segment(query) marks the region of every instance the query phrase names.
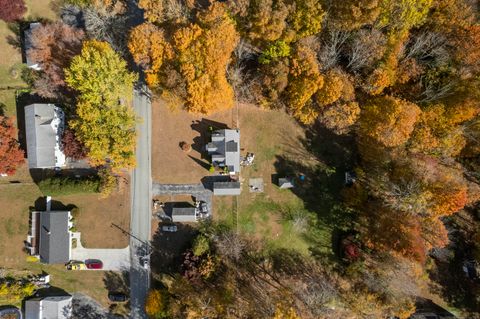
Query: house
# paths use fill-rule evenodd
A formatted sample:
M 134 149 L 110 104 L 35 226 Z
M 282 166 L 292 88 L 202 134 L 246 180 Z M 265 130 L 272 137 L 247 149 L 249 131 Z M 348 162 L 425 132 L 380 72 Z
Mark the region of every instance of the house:
M 30 23 L 29 27 L 24 33 L 24 40 L 25 56 L 25 60 L 28 67 L 38 71 L 41 70 L 41 66 L 37 63 L 32 62 L 30 58 L 29 57 L 30 53 L 29 53 L 32 48 L 32 31 L 37 28 L 41 26 L 41 23 L 37 22 L 32 22 L 34 23 Z
M 64 295 L 62 296 L 58 296 L 38 297 L 26 300 L 25 303 L 25 319 L 67 319 L 72 317 L 72 295 Z
M 212 132 L 211 142 L 207 144 L 206 148 L 211 157 L 213 165 L 226 169 L 231 174 L 235 174 L 240 172 L 240 131 L 237 129 L 223 129 Z
M 171 212 L 171 216 L 172 222 L 196 222 L 197 220 L 197 208 L 192 206 L 193 207 L 173 207 Z
M 241 186 L 240 182 L 230 181 L 228 182 L 214 182 L 213 185 L 213 191 L 214 195 L 218 196 L 239 195 L 240 195 L 241 191 Z
M 71 234 L 70 230 L 73 226 L 71 215 L 70 211 L 51 211 L 51 199 L 47 196 L 47 211 L 35 211 L 31 212 L 30 227 L 29 235 L 27 237 L 26 246 L 27 250 L 31 255 L 39 257 L 41 262 L 49 264 L 66 263 L 71 259 Z
M 289 189 L 294 187 L 294 183 L 293 179 L 288 177 L 283 177 L 285 178 L 279 178 L 278 180 L 278 184 L 279 188 L 284 189 Z
M 62 109 L 52 104 L 32 104 L 25 107 L 25 119 L 27 150 L 27 155 L 30 168 L 51 168 L 64 166 L 66 161 L 65 156 L 62 150 L 61 140 L 64 128 L 64 113 Z

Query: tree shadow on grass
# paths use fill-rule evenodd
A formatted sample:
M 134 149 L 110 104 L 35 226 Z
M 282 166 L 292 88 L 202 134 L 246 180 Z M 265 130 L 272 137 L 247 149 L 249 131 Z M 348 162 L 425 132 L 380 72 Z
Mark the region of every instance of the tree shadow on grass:
M 342 203 L 342 190 L 344 186 L 344 180 L 345 172 L 353 168 L 356 162 L 356 150 L 354 138 L 347 136 L 338 136 L 320 125 L 315 125 L 306 132 L 306 138 L 300 140 L 301 148 L 296 144 L 291 143 L 285 147 L 286 153 L 276 156 L 275 168 L 279 176 L 295 176 L 295 187 L 290 190 L 304 202 L 306 209 L 317 214 L 316 226 L 320 229 L 329 229 L 329 232 L 313 231 L 305 235 L 307 241 L 312 243 L 311 252 L 319 257 L 325 255 L 326 247 L 321 247 L 326 242 L 331 241 L 331 251 L 338 252 L 339 233 L 352 227 L 354 218 L 350 211 Z M 287 138 L 285 143 L 289 143 Z M 331 236 L 327 240 L 326 236 Z
M 195 228 L 187 224 L 183 224 L 177 223 L 177 232 L 165 232 L 161 230 L 162 224 L 159 224 L 151 242 L 153 249 L 153 253 L 151 256 L 151 261 L 152 273 L 156 274 L 165 273 L 169 273 L 171 274 L 178 273 L 183 260 L 182 254 L 191 247 L 193 238 L 195 237 L 198 232 Z
M 106 288 L 109 292 L 116 293 L 120 293 L 129 294 L 129 286 L 130 284 L 128 271 L 116 272 L 111 271 L 107 271 L 104 276 L 103 281 Z

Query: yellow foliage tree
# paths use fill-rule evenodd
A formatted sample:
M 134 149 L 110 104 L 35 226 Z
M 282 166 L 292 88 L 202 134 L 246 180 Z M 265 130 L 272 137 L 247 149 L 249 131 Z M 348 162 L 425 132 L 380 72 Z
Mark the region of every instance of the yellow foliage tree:
M 156 289 L 149 291 L 145 304 L 145 311 L 147 315 L 151 318 L 159 319 L 168 317 L 168 297 L 165 292 Z
M 190 25 L 177 31 L 174 36 L 174 42 L 180 70 L 186 82 L 186 109 L 191 112 L 207 114 L 219 110 L 231 108 L 234 102 L 234 93 L 226 78 L 226 68 L 230 60 L 231 55 L 239 39 L 233 21 L 228 16 L 222 3 L 215 2 L 206 12 L 201 12 L 198 16 L 199 23 Z
M 294 308 L 290 307 L 286 307 L 281 305 L 278 305 L 275 311 L 275 313 L 272 319 L 300 319 L 301 317 L 297 315 L 297 314 Z
M 144 16 L 146 20 L 152 23 L 161 22 L 163 21 L 164 14 L 163 9 L 163 1 L 155 0 L 139 0 L 138 5 L 138 6 L 144 10 Z
M 346 74 L 340 71 L 336 70 L 331 70 L 327 72 L 324 78 L 324 83 L 323 87 L 318 90 L 315 95 L 315 101 L 321 105 L 328 105 L 333 103 L 342 98 L 347 101 L 352 100 L 354 96 L 354 89 Z
M 352 30 L 357 29 L 365 25 L 374 23 L 380 13 L 380 0 L 345 0 L 341 1 L 332 1 L 331 15 L 334 25 L 343 30 Z
M 357 102 L 351 101 L 352 102 L 338 103 L 333 105 L 325 109 L 321 114 L 319 118 L 322 123 L 328 128 L 332 130 L 338 134 L 343 134 L 347 133 L 349 129 L 352 125 L 356 123 L 360 114 L 360 108 Z
M 159 73 L 164 61 L 173 58 L 173 50 L 169 42 L 167 42 L 161 29 L 154 25 L 149 23 L 144 23 L 134 28 L 130 34 L 128 46 L 131 53 L 135 61 L 145 69 L 147 84 L 152 87 L 159 85 L 160 81 L 159 77 Z
M 388 96 L 373 98 L 367 102 L 362 109 L 360 117 L 360 133 L 374 139 L 387 147 L 394 147 L 402 145 L 408 140 L 421 113 L 420 109 L 414 104 L 407 101 Z
M 288 99 L 288 107 L 292 114 L 300 121 L 305 124 L 311 124 L 318 117 L 319 109 L 317 105 L 312 102 L 312 96 L 324 85 L 324 79 L 320 72 L 318 62 L 314 51 L 307 47 L 299 46 L 291 60 L 290 78 L 287 89 Z

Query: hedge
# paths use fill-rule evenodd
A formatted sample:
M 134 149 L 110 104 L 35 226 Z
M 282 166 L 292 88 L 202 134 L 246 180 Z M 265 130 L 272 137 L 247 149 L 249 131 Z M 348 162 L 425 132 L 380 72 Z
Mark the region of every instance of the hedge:
M 94 193 L 98 193 L 100 189 L 100 181 L 98 177 L 93 178 L 89 178 L 77 179 L 66 177 L 52 177 L 39 182 L 38 186 L 43 194 L 47 196 L 56 196 L 78 194 Z

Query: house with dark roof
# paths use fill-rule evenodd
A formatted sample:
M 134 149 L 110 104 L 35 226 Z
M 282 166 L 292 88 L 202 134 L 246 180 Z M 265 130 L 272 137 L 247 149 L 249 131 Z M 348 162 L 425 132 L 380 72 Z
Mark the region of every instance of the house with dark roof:
M 25 107 L 25 124 L 27 148 L 27 157 L 30 168 L 48 168 L 61 167 L 65 165 L 66 159 L 62 149 L 61 140 L 64 129 L 64 113 L 62 109 L 52 104 L 32 104 Z
M 50 197 L 47 197 L 47 211 L 35 211 L 31 212 L 30 225 L 30 230 L 27 237 L 26 246 L 28 252 L 34 256 L 38 256 L 42 263 L 52 264 L 65 263 L 71 259 L 71 234 L 70 230 L 73 226 L 71 215 L 70 211 L 52 211 L 50 205 Z
M 33 46 L 32 41 L 32 31 L 41 26 L 41 23 L 37 22 L 33 22 L 29 24 L 29 28 L 24 32 L 24 39 L 25 59 L 26 65 L 30 68 L 31 68 L 38 71 L 42 69 L 40 65 L 40 64 L 33 62 L 30 57 L 30 52 Z
M 192 206 L 193 207 L 173 207 L 171 211 L 171 218 L 172 222 L 196 222 L 197 220 L 198 211 L 197 208 Z
M 212 132 L 211 142 L 207 144 L 206 148 L 211 157 L 213 165 L 219 167 L 227 169 L 230 174 L 236 174 L 240 172 L 240 131 L 237 129 L 223 129 Z
M 72 318 L 72 299 L 73 299 L 71 295 L 64 295 L 62 296 L 56 296 L 38 297 L 26 300 L 25 303 L 25 319 L 67 319 Z

